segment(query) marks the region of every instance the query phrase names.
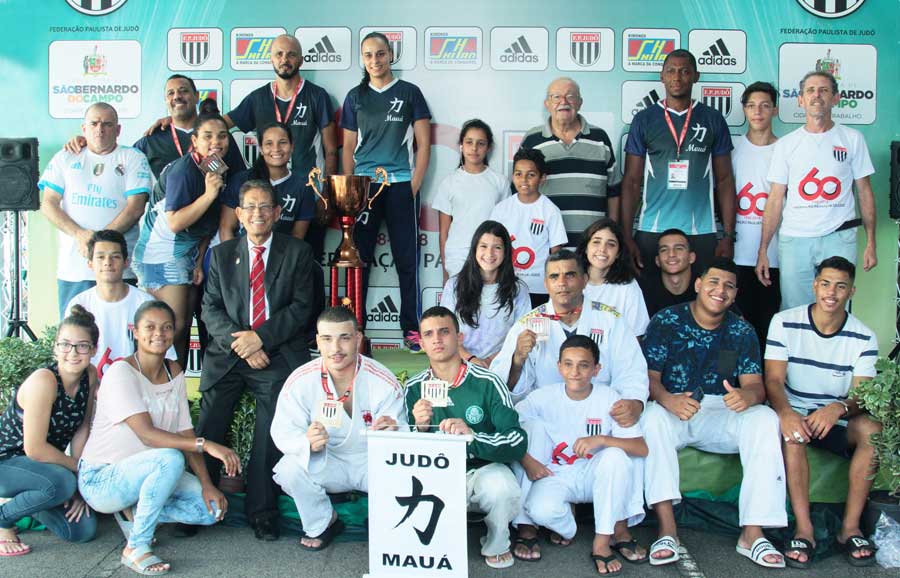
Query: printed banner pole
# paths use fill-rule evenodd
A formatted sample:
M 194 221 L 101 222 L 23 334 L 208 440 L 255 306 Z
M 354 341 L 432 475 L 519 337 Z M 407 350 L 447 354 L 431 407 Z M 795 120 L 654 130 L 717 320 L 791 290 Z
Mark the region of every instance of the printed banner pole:
M 473 437 L 435 433 L 381 431 L 367 431 L 368 440 L 369 520 L 369 573 L 363 576 L 372 578 L 425 577 L 467 578 L 466 471 L 466 445 Z

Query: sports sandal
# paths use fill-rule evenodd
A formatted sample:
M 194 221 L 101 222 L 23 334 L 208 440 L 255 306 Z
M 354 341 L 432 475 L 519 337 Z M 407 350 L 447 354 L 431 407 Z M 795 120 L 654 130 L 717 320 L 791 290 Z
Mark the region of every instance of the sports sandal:
M 755 540 L 749 549 L 736 545 L 735 550 L 741 555 L 746 557 L 755 563 L 763 567 L 772 568 L 785 568 L 784 556 L 764 537 L 760 537 Z M 771 563 L 766 561 L 764 557 L 770 555 L 778 555 L 783 559 L 778 563 Z
M 810 568 L 814 556 L 815 548 L 811 542 L 803 538 L 792 538 L 785 546 L 784 559 L 787 566 L 798 569 L 806 569 Z M 790 552 L 806 555 L 806 561 L 801 561 L 787 555 Z
M 521 545 L 526 547 L 531 554 L 535 553 L 533 550 L 535 546 L 539 546 L 537 536 L 530 538 L 525 538 L 518 536 L 514 540 L 512 545 L 511 552 L 516 559 L 526 562 L 537 562 L 541 560 L 542 556 L 540 550 L 536 553 L 540 555 L 535 558 L 525 558 L 516 554 L 516 546 Z
M 18 551 L 12 552 L 0 552 L 0 557 L 12 557 L 25 555 L 31 553 L 31 547 L 28 545 L 23 545 L 20 540 L 17 536 L 15 539 L 0 539 L 0 544 L 18 544 L 22 545 L 22 549 Z
M 625 555 L 622 551 L 623 550 L 631 551 L 637 557 L 637 549 L 639 545 L 636 539 L 632 538 L 632 539 L 615 543 L 610 545 L 611 549 L 622 557 L 624 561 L 633 564 L 642 564 L 647 562 L 649 558 L 649 552 L 642 557 L 638 557 L 631 559 Z
M 613 554 L 609 556 L 605 556 L 591 553 L 590 555 L 595 571 L 602 576 L 615 576 L 621 574 L 623 568 L 613 571 L 609 571 L 609 563 L 613 561 L 617 560 L 617 556 Z M 603 562 L 606 573 L 601 573 L 597 567 L 597 562 Z
M 113 516 L 125 538 L 126 542 L 129 540 L 133 525 L 133 521 L 127 519 L 123 513 L 124 511 L 113 512 Z M 154 535 L 149 546 L 154 547 L 158 544 L 158 541 Z
M 170 568 L 163 570 L 150 570 L 149 568 L 155 565 L 168 564 L 157 556 L 153 555 L 149 545 L 143 545 L 136 548 L 128 555 L 121 555 L 120 563 L 127 568 L 141 575 L 154 576 L 158 576 L 166 574 L 170 571 Z M 147 554 L 152 554 L 141 560 L 140 558 Z
M 484 556 L 485 563 L 489 568 L 500 569 L 508 568 L 514 565 L 515 559 L 510 550 L 507 551 L 496 556 Z M 510 555 L 509 558 L 504 559 L 500 558 L 506 554 Z M 491 562 L 490 558 L 496 558 Z
M 306 534 L 303 535 L 311 539 L 320 540 L 320 544 L 317 546 L 307 546 L 300 542 L 300 546 L 306 550 L 311 551 L 321 551 L 328 547 L 335 537 L 344 531 L 345 529 L 344 523 L 338 518 L 323 532 L 317 536 L 309 536 Z
M 649 564 L 655 566 L 664 565 L 676 562 L 680 559 L 679 547 L 674 537 L 666 535 L 652 543 L 649 553 Z M 673 552 L 672 555 L 660 558 L 654 557 L 652 554 L 667 550 Z
M 859 535 L 855 535 L 849 537 L 845 543 L 841 545 L 845 552 L 849 564 L 856 567 L 863 567 L 873 565 L 875 561 L 875 554 L 877 547 L 870 541 L 864 537 Z M 863 550 L 869 550 L 869 555 L 857 557 L 852 555 Z

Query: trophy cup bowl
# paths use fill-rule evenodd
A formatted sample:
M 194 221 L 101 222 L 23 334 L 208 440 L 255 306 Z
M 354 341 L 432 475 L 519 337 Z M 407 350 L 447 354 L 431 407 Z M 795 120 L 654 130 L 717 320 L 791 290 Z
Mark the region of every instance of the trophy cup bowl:
M 373 179 L 367 176 L 355 175 L 330 175 L 323 181 L 321 177 L 321 170 L 315 166 L 309 173 L 308 184 L 322 203 L 328 218 L 334 216 L 338 218 L 342 233 L 342 239 L 330 266 L 342 268 L 361 268 L 365 266 L 353 241 L 353 231 L 358 217 L 363 210 L 372 208 L 372 204 L 382 192 L 385 186 L 389 186 L 387 171 L 379 166 L 375 172 L 381 180 L 381 187 L 369 198 L 370 185 Z M 317 182 L 321 188 L 317 187 Z

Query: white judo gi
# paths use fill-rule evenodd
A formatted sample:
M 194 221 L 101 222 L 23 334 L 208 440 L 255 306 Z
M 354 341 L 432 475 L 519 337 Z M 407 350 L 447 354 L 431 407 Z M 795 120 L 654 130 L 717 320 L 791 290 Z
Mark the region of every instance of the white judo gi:
M 576 523 L 569 503 L 594 503 L 595 533 L 612 535 L 617 521 L 627 519 L 629 525 L 638 524 L 644 516 L 640 477 L 633 474 L 640 459 L 630 457 L 621 448 L 601 447 L 594 450 L 592 458 L 577 458 L 573 449 L 577 438 L 598 435 L 605 435 L 620 438 L 633 438 L 642 436 L 640 424 L 623 429 L 609 416 L 610 408 L 621 397 L 608 386 L 596 386 L 585 400 L 576 401 L 567 396 L 563 382 L 537 389 L 515 406 L 522 420 L 537 426 L 534 434 L 529 430 L 529 453 L 554 474 L 535 482 L 529 481 L 522 468 L 518 468 L 523 498 L 523 510 L 513 523 L 547 527 L 567 540 L 576 534 Z M 544 437 L 531 444 L 532 435 L 538 436 L 537 429 Z M 541 448 L 544 453 L 532 453 L 533 445 Z
M 592 380 L 595 385 L 608 385 L 619 394 L 622 399 L 637 400 L 646 403 L 649 393 L 649 382 L 646 362 L 638 342 L 630 328 L 621 318 L 619 313 L 604 304 L 586 299 L 574 333 L 592 338 L 599 346 L 601 370 Z M 549 337 L 546 341 L 536 343 L 524 364 L 519 378 L 512 391 L 513 401 L 518 402 L 535 389 L 560 382 L 560 377 L 557 365 L 560 347 L 567 337 L 562 322 L 548 319 Z M 554 315 L 552 301 L 534 309 L 516 322 L 510 330 L 499 353 L 492 362 L 490 369 L 508 383 L 510 371 L 518 337 L 527 327 L 527 319 L 543 314 Z
M 317 358 L 296 369 L 287 379 L 280 394 L 271 428 L 272 439 L 284 455 L 274 469 L 274 480 L 294 499 L 306 536 L 318 536 L 327 529 L 333 512 L 327 493 L 367 490 L 367 438 L 362 431 L 382 416 L 392 417 L 402 426 L 407 423 L 403 390 L 393 373 L 383 365 L 370 358 L 360 355 L 357 375 L 353 384 L 351 417 L 340 406 L 341 424 L 339 428 L 327 428 L 329 439 L 324 450 L 313 453 L 306 435 L 309 426 L 315 420 L 319 402 L 327 398 L 325 386 L 334 400 L 338 398 L 331 376 L 325 371 L 326 380 L 323 388 L 322 375 L 323 361 Z
M 783 527 L 787 525 L 785 472 L 781 449 L 779 421 L 774 411 L 766 405 L 756 405 L 738 413 L 726 408 L 722 396 L 708 394 L 702 400 L 700 409 L 689 421 L 683 421 L 656 402 L 649 402 L 640 422 L 650 452 L 645 461 L 645 488 L 646 502 L 650 505 L 669 500 L 677 503 L 681 500 L 678 450 L 688 446 L 712 453 L 727 454 L 740 453 L 743 472 L 739 501 L 739 522 L 741 526 Z

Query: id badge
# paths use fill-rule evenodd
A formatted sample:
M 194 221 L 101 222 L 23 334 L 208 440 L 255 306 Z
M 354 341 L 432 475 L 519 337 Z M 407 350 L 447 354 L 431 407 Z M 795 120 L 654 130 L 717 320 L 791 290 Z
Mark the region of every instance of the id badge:
M 528 319 L 526 325 L 527 329 L 535 333 L 538 342 L 547 341 L 549 338 L 549 320 L 544 317 L 533 317 Z
M 342 422 L 341 403 L 335 400 L 330 400 L 326 399 L 319 402 L 316 414 L 316 420 L 327 428 L 340 428 Z
M 436 379 L 423 381 L 422 388 L 422 398 L 431 403 L 433 407 L 448 407 L 448 397 L 449 385 L 447 381 Z
M 686 190 L 688 187 L 689 161 L 687 160 L 682 161 L 678 160 L 668 162 L 668 171 L 667 188 L 671 190 Z

